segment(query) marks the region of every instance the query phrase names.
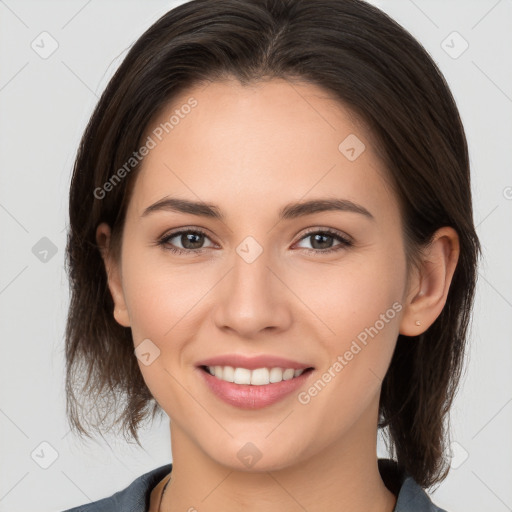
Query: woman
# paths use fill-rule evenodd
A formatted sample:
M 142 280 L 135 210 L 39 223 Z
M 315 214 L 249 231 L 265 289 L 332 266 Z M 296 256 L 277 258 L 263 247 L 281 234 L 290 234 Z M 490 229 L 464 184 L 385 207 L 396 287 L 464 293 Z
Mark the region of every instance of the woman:
M 438 510 L 424 490 L 448 475 L 446 419 L 460 376 L 474 293 L 480 246 L 473 223 L 467 143 L 457 108 L 443 76 L 420 44 L 384 13 L 360 0 L 194 0 L 169 11 L 139 38 L 106 88 L 84 134 L 76 160 L 70 192 L 70 228 L 67 251 L 72 293 L 66 336 L 68 415 L 75 432 L 108 431 L 107 416 L 138 442 L 137 429 L 143 420 L 162 411 L 169 416 L 173 462 L 145 474 L 114 496 L 70 510 L 176 511 L 293 510 L 413 511 Z M 387 435 L 393 459 L 377 459 L 376 438 L 379 428 Z M 103 417 L 92 422 L 91 409 Z

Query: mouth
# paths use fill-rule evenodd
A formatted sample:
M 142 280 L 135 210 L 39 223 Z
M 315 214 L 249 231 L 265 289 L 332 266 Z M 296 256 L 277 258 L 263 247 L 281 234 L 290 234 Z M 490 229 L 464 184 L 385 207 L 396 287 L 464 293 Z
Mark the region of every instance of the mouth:
M 292 396 L 301 388 L 306 386 L 307 382 L 314 371 L 314 367 L 298 368 L 266 367 L 251 369 L 241 367 L 201 365 L 197 367 L 200 376 L 213 396 L 238 409 L 255 410 L 269 406 Z

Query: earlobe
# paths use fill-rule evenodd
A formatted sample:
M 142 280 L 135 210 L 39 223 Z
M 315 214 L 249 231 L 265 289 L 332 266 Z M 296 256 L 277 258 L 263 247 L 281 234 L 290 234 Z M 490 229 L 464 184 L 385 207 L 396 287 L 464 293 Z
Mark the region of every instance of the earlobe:
M 399 333 L 408 336 L 416 336 L 427 330 L 434 322 L 441 313 L 446 302 L 450 286 L 460 253 L 458 233 L 452 228 L 447 226 L 437 230 L 431 243 L 426 249 L 422 258 L 421 267 L 415 274 L 412 280 L 407 299 L 400 325 Z
M 121 271 L 119 263 L 112 255 L 110 250 L 111 238 L 111 231 L 110 226 L 106 223 L 102 223 L 97 227 L 96 234 L 96 239 L 98 247 L 105 265 L 105 269 L 107 276 L 108 285 L 114 304 L 114 308 L 113 315 L 116 321 L 121 325 L 125 327 L 130 327 L 130 321 L 127 309 L 122 286 Z

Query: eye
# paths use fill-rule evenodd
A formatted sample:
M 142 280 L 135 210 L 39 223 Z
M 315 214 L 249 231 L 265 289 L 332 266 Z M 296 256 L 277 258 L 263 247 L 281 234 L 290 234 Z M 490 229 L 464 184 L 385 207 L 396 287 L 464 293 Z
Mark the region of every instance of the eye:
M 301 241 L 304 240 L 310 239 L 314 249 L 304 248 L 308 252 L 324 254 L 335 252 L 352 246 L 353 242 L 335 230 L 329 229 L 322 229 L 324 230 L 311 231 L 301 238 Z M 332 242 L 337 240 L 339 243 L 332 247 Z
M 209 239 L 206 233 L 198 229 L 185 229 L 173 233 L 167 234 L 158 241 L 158 245 L 162 245 L 165 249 L 178 254 L 197 254 L 203 252 L 204 247 L 202 245 L 205 239 Z M 182 247 L 176 247 L 175 243 L 171 243 L 175 238 Z
M 205 249 L 212 246 L 203 247 L 205 239 L 209 240 L 208 236 L 204 231 L 197 229 L 184 229 L 164 235 L 157 243 L 165 249 L 177 254 L 200 254 Z M 313 249 L 302 248 L 309 253 L 322 254 L 330 253 L 338 251 L 353 245 L 352 241 L 334 230 L 327 228 L 322 230 L 310 231 L 303 236 L 300 241 L 310 239 L 313 246 Z M 338 244 L 332 246 L 333 241 L 338 241 Z M 175 245 L 178 243 L 181 247 Z M 176 242 L 172 242 L 175 238 Z

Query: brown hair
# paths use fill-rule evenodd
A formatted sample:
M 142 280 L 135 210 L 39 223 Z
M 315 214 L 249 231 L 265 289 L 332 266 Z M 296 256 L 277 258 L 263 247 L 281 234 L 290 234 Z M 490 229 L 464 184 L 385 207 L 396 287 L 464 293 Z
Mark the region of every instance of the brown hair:
M 134 352 L 131 330 L 120 326 L 113 317 L 113 302 L 107 286 L 106 272 L 94 237 L 98 223 L 107 222 L 112 228 L 114 249 L 118 255 L 126 210 L 138 164 L 117 181 L 111 179 L 139 148 L 151 118 L 179 93 L 196 84 L 233 77 L 243 84 L 275 78 L 308 82 L 324 88 L 368 125 L 387 169 L 401 209 L 409 268 L 417 262 L 421 250 L 439 227 L 452 226 L 459 234 L 460 254 L 445 306 L 435 322 L 416 338 L 399 335 L 391 364 L 382 384 L 378 427 L 386 428 L 394 457 L 421 486 L 428 487 L 445 478 L 449 471 L 443 456 L 447 435 L 446 420 L 460 377 L 476 282 L 478 257 L 481 250 L 473 222 L 468 151 L 463 127 L 455 102 L 441 73 L 427 52 L 407 31 L 380 10 L 360 0 L 192 0 L 166 13 L 136 41 L 106 88 L 89 121 L 79 147 L 70 188 L 69 227 L 66 263 L 70 277 L 71 297 L 66 330 L 66 377 L 67 413 L 73 430 L 88 437 L 91 429 L 100 433 L 110 427 L 105 417 L 114 413 L 115 421 L 140 444 L 137 433 L 142 421 L 160 409 L 144 382 Z M 90 412 L 100 415 L 96 422 Z

